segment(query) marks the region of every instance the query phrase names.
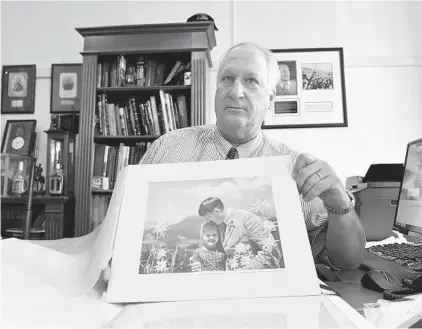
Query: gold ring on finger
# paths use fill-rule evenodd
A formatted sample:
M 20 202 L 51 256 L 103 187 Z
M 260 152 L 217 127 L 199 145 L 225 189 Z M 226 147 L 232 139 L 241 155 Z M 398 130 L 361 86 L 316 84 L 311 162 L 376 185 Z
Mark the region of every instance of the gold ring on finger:
M 320 179 L 321 180 L 323 180 L 322 174 L 319 172 L 316 173 L 317 175 Z

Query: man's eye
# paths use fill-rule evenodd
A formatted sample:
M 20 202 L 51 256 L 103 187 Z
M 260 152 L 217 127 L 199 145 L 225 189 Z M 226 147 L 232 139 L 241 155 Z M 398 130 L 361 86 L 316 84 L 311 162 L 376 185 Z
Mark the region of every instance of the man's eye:
M 230 76 L 223 76 L 221 79 L 221 81 L 226 83 L 231 82 L 235 81 L 234 80 L 234 78 Z
M 247 78 L 246 81 L 248 84 L 259 84 L 257 79 L 253 78 Z

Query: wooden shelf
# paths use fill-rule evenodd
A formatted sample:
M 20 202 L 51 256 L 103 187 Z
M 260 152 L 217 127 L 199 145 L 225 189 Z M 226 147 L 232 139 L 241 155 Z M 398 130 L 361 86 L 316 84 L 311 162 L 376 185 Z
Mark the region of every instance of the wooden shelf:
M 113 191 L 114 190 L 102 190 L 96 189 L 94 190 L 93 188 L 92 193 L 94 195 L 112 195 Z
M 103 87 L 97 88 L 97 92 L 131 92 L 135 91 L 140 92 L 147 92 L 163 90 L 164 91 L 186 90 L 190 90 L 192 86 L 186 85 L 188 86 L 182 85 L 167 85 L 163 86 L 143 86 L 121 87 Z
M 159 138 L 161 136 L 157 135 L 153 135 L 155 136 L 95 136 L 94 139 L 94 143 L 100 144 L 113 145 L 118 145 L 122 143 L 130 145 L 135 144 L 141 142 L 152 142 Z
M 211 50 L 216 46 L 216 41 L 213 22 L 198 22 L 174 23 L 92 27 L 76 29 L 84 39 L 83 49 L 81 53 L 83 57 L 83 66 L 82 70 L 83 82 L 81 100 L 79 135 L 77 146 L 77 153 L 88 155 L 76 157 L 76 166 L 78 173 L 75 178 L 76 214 L 75 236 L 82 236 L 87 234 L 103 220 L 108 206 L 108 200 L 113 191 L 108 190 L 93 190 L 91 184 L 96 145 L 101 144 L 111 146 L 117 146 L 121 143 L 130 146 L 140 142 L 152 142 L 161 136 L 95 136 L 96 132 L 93 120 L 99 95 L 106 94 L 108 103 L 126 103 L 130 97 L 137 98 L 136 103 L 145 102 L 152 96 L 156 96 L 156 101 L 161 102 L 158 96 L 160 89 L 173 95 L 180 94 L 186 97 L 186 108 L 190 126 L 205 125 L 207 98 L 207 83 L 212 66 Z M 177 59 L 183 63 L 191 62 L 191 86 L 175 85 L 177 79 L 170 81 L 171 85 L 149 86 L 97 87 L 97 73 L 98 63 L 115 61 L 118 55 L 124 55 L 131 65 L 141 54 L 145 54 L 145 59 L 153 59 L 166 64 L 167 72 L 172 67 Z

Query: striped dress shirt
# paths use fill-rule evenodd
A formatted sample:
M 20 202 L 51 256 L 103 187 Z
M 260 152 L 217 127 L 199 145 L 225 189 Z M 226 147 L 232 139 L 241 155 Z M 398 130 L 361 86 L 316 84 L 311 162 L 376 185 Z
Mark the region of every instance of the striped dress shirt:
M 218 128 L 214 125 L 205 125 L 185 128 L 168 132 L 152 143 L 140 162 L 142 164 L 179 163 L 224 160 L 232 146 L 221 134 Z M 306 202 L 301 198 L 302 210 L 315 263 L 323 263 L 333 268 L 329 261 L 326 252 L 326 233 L 328 224 L 327 220 L 328 214 L 320 198 L 315 198 L 310 202 Z M 248 142 L 237 147 L 239 158 L 247 158 L 269 156 L 276 156 L 289 155 L 293 164 L 296 160 L 298 153 L 291 149 L 281 142 L 271 139 L 261 131 L 256 137 Z

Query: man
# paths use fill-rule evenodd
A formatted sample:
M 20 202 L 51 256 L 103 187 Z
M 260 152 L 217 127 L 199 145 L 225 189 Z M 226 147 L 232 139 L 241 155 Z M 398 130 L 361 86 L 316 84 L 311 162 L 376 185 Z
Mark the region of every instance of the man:
M 198 210 L 199 215 L 209 221 L 213 221 L 219 226 L 220 234 L 220 239 L 225 252 L 228 257 L 233 257 L 237 245 L 242 244 L 247 241 L 252 241 L 258 246 L 259 250 L 256 257 L 252 259 L 250 263 L 245 265 L 243 268 L 250 269 L 275 268 L 280 268 L 283 263 L 281 252 L 278 247 L 276 242 L 272 235 L 270 230 L 265 228 L 261 218 L 249 211 L 241 209 L 226 208 L 221 199 L 215 197 L 211 197 L 204 200 L 201 204 Z M 201 271 L 199 262 L 192 265 L 192 271 Z
M 297 95 L 297 84 L 296 80 L 291 80 L 291 75 L 290 70 L 287 64 L 280 62 L 279 63 L 280 79 L 278 85 L 277 83 L 276 91 L 276 95 L 278 96 L 293 95 Z
M 151 145 L 142 159 L 140 164 L 191 162 L 284 155 L 289 155 L 294 165 L 292 174 L 301 197 L 301 203 L 313 255 L 315 261 L 339 269 L 356 269 L 362 261 L 365 242 L 365 235 L 359 219 L 354 210 L 353 196 L 345 190 L 343 184 L 329 164 L 309 154 L 298 154 L 281 142 L 270 139 L 260 130 L 267 112 L 273 108 L 276 85 L 280 78 L 280 73 L 277 62 L 270 51 L 249 43 L 240 43 L 229 49 L 222 58 L 217 74 L 217 87 L 215 98 L 216 125 L 191 127 L 170 132 L 162 136 Z

